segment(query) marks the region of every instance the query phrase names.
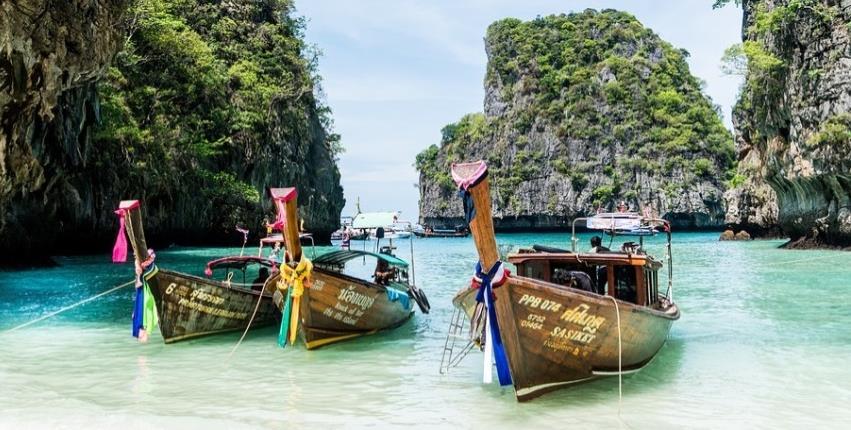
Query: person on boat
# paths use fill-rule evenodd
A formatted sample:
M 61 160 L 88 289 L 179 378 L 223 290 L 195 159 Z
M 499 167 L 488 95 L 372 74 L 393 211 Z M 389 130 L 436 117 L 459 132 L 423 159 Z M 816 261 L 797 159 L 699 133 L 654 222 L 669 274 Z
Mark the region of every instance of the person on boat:
M 252 290 L 261 291 L 266 281 L 269 277 L 269 270 L 265 267 L 261 267 L 259 270 L 258 276 L 252 283 Z
M 610 252 L 610 250 L 608 247 L 602 246 L 602 238 L 599 236 L 593 236 L 590 241 L 591 245 L 590 253 Z
M 382 259 L 378 259 L 377 265 L 374 274 L 375 283 L 381 285 L 388 285 L 395 277 L 395 269 L 391 267 L 386 261 Z
M 343 232 L 342 234 L 341 249 L 350 249 L 350 244 L 352 233 L 351 229 L 348 227 L 346 227 Z
M 622 200 L 618 202 L 617 208 L 617 212 L 620 213 L 624 213 L 628 212 L 628 206 L 626 202 Z
M 281 251 L 280 242 L 275 242 L 273 247 L 271 250 L 268 258 L 278 263 L 281 263 Z

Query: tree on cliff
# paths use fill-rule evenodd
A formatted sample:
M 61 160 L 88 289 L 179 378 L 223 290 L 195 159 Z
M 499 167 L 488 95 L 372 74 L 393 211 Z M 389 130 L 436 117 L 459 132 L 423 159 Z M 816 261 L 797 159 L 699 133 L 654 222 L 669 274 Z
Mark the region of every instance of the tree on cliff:
M 316 73 L 316 52 L 306 48 L 302 35 L 304 20 L 291 17 L 292 2 L 285 0 L 224 2 L 197 0 L 138 0 L 130 11 L 131 34 L 102 87 L 102 125 L 95 138 L 119 160 L 126 160 L 131 183 L 142 185 L 152 210 L 162 209 L 162 215 L 188 203 L 196 206 L 208 228 L 227 229 L 239 222 L 258 221 L 257 210 L 263 186 L 297 185 L 311 200 L 306 202 L 308 227 L 324 230 L 335 227 L 342 203 L 339 175 L 332 159 L 340 149 L 339 136 L 330 130 L 330 110 L 315 99 Z M 120 172 L 112 180 L 121 181 Z

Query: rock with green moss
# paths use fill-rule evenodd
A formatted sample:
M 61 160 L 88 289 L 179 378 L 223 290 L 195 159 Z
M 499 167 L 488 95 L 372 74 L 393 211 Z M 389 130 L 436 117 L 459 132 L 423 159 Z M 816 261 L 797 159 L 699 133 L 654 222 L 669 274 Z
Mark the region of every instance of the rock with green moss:
M 0 149 L 0 195 L 3 211 L 0 227 L 0 254 L 12 256 L 107 249 L 116 225 L 112 210 L 121 198 L 142 198 L 146 214 L 146 230 L 153 243 L 212 243 L 236 238 L 232 230 L 238 224 L 259 233 L 263 217 L 272 215 L 264 194 L 267 187 L 298 186 L 300 209 L 307 229 L 326 239 L 337 226 L 344 201 L 335 159 L 340 137 L 332 132 L 330 111 L 315 98 L 315 55 L 303 43 L 303 20 L 293 17 L 291 0 L 230 1 L 196 0 L 165 0 L 50 2 L 31 0 L 3 6 L 3 26 L 2 43 L 12 46 L 2 52 L 0 78 L 22 83 L 2 88 L 3 120 L 13 127 L 2 130 Z M 30 10 L 46 10 L 37 32 L 29 34 L 15 28 L 32 28 Z
M 443 129 L 441 142 L 426 149 L 415 160 L 420 173 L 420 220 L 426 224 L 451 225 L 461 221 L 462 207 L 448 174 L 452 162 L 485 159 L 490 165 L 495 222 L 499 229 L 566 228 L 571 218 L 613 208 L 616 200 L 626 200 L 635 211 L 647 208 L 686 228 L 714 228 L 723 224 L 724 214 L 721 197 L 734 168 L 734 152 L 731 134 L 723 127 L 718 110 L 701 91 L 702 83 L 689 72 L 685 52 L 664 41 L 629 14 L 612 10 L 585 12 L 545 17 L 526 22 L 515 19 L 498 20 L 488 28 L 485 43 L 489 60 L 485 80 L 484 113 L 469 114 Z
M 851 110 L 851 61 L 847 58 L 851 45 L 851 2 L 821 0 L 744 0 L 743 58 L 745 83 L 734 111 L 739 159 L 739 176 L 746 179 L 730 194 L 731 222 L 742 226 L 776 223 L 793 242 L 802 246 L 851 246 Z

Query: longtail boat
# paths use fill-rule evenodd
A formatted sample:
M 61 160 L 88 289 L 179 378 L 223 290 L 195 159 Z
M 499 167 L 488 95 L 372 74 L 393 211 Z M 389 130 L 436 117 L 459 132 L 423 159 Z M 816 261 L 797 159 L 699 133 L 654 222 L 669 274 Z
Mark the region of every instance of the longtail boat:
M 484 162 L 453 164 L 452 175 L 463 192 L 465 211 L 479 256 L 479 262 L 472 286 L 461 290 L 453 300 L 454 306 L 475 324 L 470 333 L 484 343 L 486 382 L 494 359 L 501 386 L 513 384 L 517 400 L 525 401 L 571 384 L 603 376 L 625 374 L 637 371 L 649 363 L 664 345 L 673 321 L 679 319 L 680 311 L 672 299 L 670 245 L 670 226 L 665 220 L 644 218 L 637 214 L 600 214 L 594 217 L 574 221 L 572 250 L 565 250 L 539 246 L 508 255 L 508 261 L 517 267 L 517 275 L 510 274 L 499 260 L 492 219 L 487 167 Z M 632 234 L 642 237 L 663 228 L 667 235 L 668 290 L 663 295 L 658 292 L 658 274 L 663 264 L 644 252 L 643 239 L 639 245 L 629 241 L 619 252 L 580 253 L 576 249 L 576 221 L 586 221 L 586 227 L 616 234 Z
M 279 214 L 276 226 L 281 228 L 286 251 L 286 259 L 279 273 L 269 280 L 277 287 L 275 302 L 282 314 L 279 344 L 294 343 L 300 333 L 307 349 L 314 349 L 328 344 L 399 327 L 413 315 L 413 303 L 418 304 L 422 312 L 427 313 L 429 309 L 424 293 L 417 288 L 409 275 L 413 270 L 408 263 L 392 254 L 392 246 L 382 252 L 369 252 L 365 250 L 339 250 L 323 254 L 311 261 L 302 252 L 297 224 L 297 192 L 295 188 L 274 188 L 269 191 Z M 355 259 L 368 259 L 377 261 L 375 279 L 367 280 L 345 273 L 346 263 Z
M 463 228 L 447 229 L 438 229 L 428 228 L 416 230 L 412 231 L 417 237 L 426 238 L 434 237 L 437 238 L 443 238 L 466 237 L 470 234 L 468 229 L 461 227 Z
M 153 325 L 159 325 L 165 344 L 215 334 L 260 327 L 276 323 L 279 314 L 272 300 L 273 291 L 264 289 L 268 283 L 253 284 L 245 277 L 256 268 L 258 272 L 264 269 L 272 275 L 277 272 L 277 264 L 273 260 L 251 256 L 234 256 L 217 259 L 206 264 L 205 273 L 210 278 L 219 273 L 220 280 L 210 279 L 159 268 L 154 260 L 154 254 L 147 248 L 142 221 L 141 206 L 138 200 L 122 201 L 116 213 L 120 218 L 121 229 L 118 236 L 118 242 L 123 242 L 125 229 L 135 256 L 137 271 L 137 297 L 136 316 L 146 308 L 157 316 L 145 317 L 146 323 L 138 323 L 150 332 Z M 113 261 L 123 261 L 114 251 Z M 234 279 L 240 272 L 242 279 Z M 139 330 L 134 324 L 134 335 Z M 124 244 L 124 255 L 126 259 L 126 244 Z

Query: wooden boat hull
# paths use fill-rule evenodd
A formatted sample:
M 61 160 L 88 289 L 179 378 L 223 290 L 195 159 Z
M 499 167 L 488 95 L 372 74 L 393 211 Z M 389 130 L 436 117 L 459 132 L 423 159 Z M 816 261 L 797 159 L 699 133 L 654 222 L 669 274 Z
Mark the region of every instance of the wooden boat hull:
M 250 320 L 262 292 L 236 287 L 228 287 L 223 283 L 167 270 L 157 269 L 146 277 L 157 307 L 160 330 L 165 342 L 170 343 L 203 336 L 240 330 L 245 330 Z M 270 294 L 263 294 L 258 310 L 251 324 L 252 329 L 276 323 L 279 319 L 280 312 L 276 309 Z
M 497 317 L 517 398 L 522 402 L 571 384 L 606 375 L 617 375 L 619 369 L 618 330 L 618 312 L 620 319 L 620 337 L 622 346 L 620 370 L 624 373 L 637 371 L 650 362 L 666 341 L 672 322 L 679 318 L 679 311 L 674 304 L 664 310 L 652 309 L 617 300 L 617 308 L 611 298 L 528 278 L 512 277 L 502 286 L 494 290 Z M 454 299 L 455 304 L 472 316 L 477 290 L 464 290 Z
M 394 301 L 389 296 L 385 288 L 359 279 L 319 269 L 314 269 L 311 281 L 305 288 L 300 304 L 300 330 L 307 349 L 314 349 L 328 344 L 399 327 L 413 315 L 413 299 L 398 299 Z M 401 294 L 407 295 L 406 291 L 397 290 Z

